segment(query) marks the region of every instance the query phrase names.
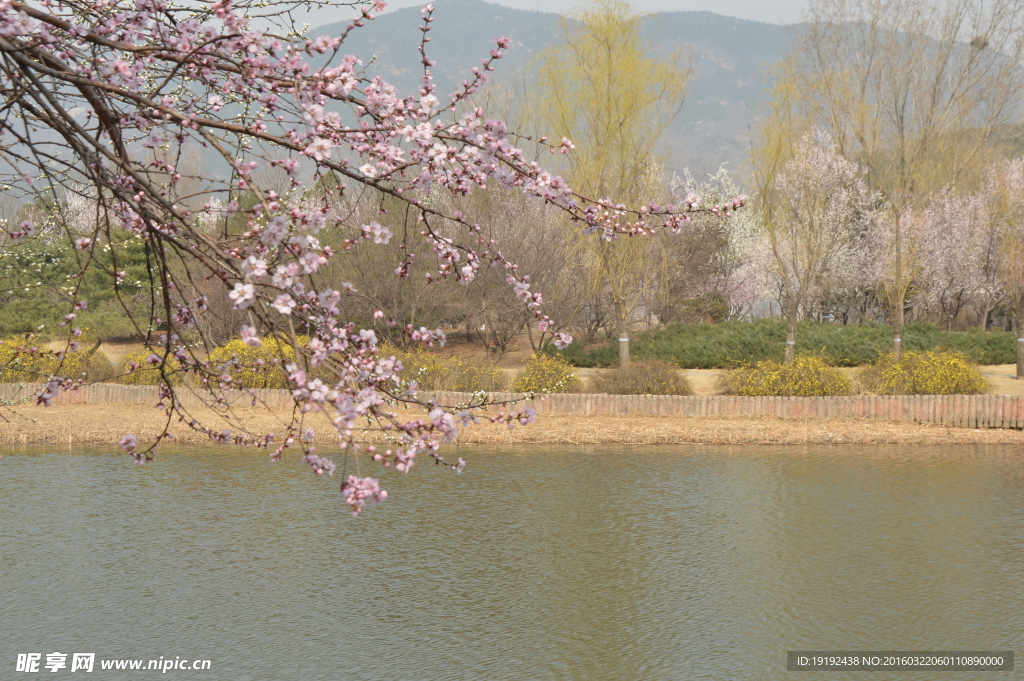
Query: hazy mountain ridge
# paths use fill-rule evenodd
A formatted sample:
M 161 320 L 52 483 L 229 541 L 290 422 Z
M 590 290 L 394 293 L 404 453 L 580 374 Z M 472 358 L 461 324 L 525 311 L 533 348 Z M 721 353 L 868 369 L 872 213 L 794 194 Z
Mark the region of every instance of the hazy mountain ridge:
M 767 66 L 779 59 L 789 45 L 794 28 L 727 17 L 707 12 L 665 12 L 646 16 L 641 28 L 654 56 L 665 57 L 681 49 L 689 52 L 694 70 L 683 111 L 663 137 L 661 149 L 670 168 L 677 170 L 688 167 L 696 174 L 714 171 L 723 163 L 740 176 L 749 153 L 749 129 L 764 88 L 763 75 Z M 494 46 L 494 37 L 506 36 L 514 43 L 491 77 L 498 84 L 519 69 L 527 69 L 542 49 L 560 38 L 559 14 L 512 9 L 478 0 L 437 0 L 427 54 L 438 63 L 433 70 L 442 102 Z M 367 72 L 380 75 L 404 92 L 413 93 L 423 73 L 417 48 L 420 37 L 420 9 L 408 8 L 382 15 L 351 35 L 342 51 L 359 55 L 366 62 L 375 57 Z M 347 20 L 309 30 L 309 35 L 338 34 L 349 24 Z

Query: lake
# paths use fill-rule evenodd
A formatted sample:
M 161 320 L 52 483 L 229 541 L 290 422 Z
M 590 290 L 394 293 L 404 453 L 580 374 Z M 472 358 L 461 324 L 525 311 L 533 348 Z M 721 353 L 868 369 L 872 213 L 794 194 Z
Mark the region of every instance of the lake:
M 270 464 L 265 452 L 224 447 L 167 449 L 154 465 L 136 466 L 119 449 L 4 449 L 0 475 L 0 678 L 34 678 L 14 673 L 17 653 L 95 652 L 94 672 L 41 670 L 44 679 L 130 679 L 139 673 L 98 669 L 103 659 L 209 659 L 209 671 L 168 670 L 166 678 L 251 680 L 418 679 L 787 679 L 786 650 L 1024 650 L 1024 452 L 1012 447 L 736 447 L 732 446 L 459 448 L 469 465 L 461 476 L 421 461 L 409 474 L 383 473 L 390 500 L 353 520 L 333 480 L 314 477 L 296 456 Z M 932 679 L 935 672 L 826 672 L 796 678 L 835 679 Z M 950 679 L 1024 679 L 1023 662 L 1016 672 L 941 674 Z

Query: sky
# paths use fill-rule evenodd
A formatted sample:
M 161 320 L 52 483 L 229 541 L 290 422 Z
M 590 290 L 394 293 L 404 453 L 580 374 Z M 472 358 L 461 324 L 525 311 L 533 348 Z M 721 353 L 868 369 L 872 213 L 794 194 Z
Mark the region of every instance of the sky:
M 805 0 L 631 0 L 634 7 L 643 12 L 680 11 L 708 11 L 724 15 L 771 23 L 794 23 L 799 21 L 801 11 L 805 5 Z M 563 13 L 583 4 L 582 0 L 487 0 L 509 7 L 526 10 L 539 10 Z M 401 7 L 420 6 L 425 3 L 415 0 L 396 0 L 388 3 L 390 8 L 396 9 Z
M 632 4 L 640 11 L 653 13 L 663 11 L 708 11 L 723 15 L 776 24 L 800 22 L 800 13 L 806 4 L 805 0 L 721 0 L 632 0 Z M 486 0 L 494 3 L 517 9 L 564 13 L 582 5 L 584 0 Z M 308 18 L 302 19 L 314 27 L 337 20 L 337 10 L 312 11 Z M 428 0 L 388 0 L 388 11 L 413 6 L 421 7 Z

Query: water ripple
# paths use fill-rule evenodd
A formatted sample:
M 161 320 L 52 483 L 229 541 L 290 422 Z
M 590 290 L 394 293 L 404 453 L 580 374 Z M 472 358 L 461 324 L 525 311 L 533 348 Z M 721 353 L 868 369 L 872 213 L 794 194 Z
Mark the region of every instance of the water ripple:
M 1008 448 L 807 447 L 783 448 L 695 447 L 615 448 L 460 449 L 471 463 L 462 477 L 426 466 L 384 480 L 392 498 L 354 522 L 347 514 L 334 481 L 315 479 L 298 463 L 269 464 L 263 454 L 219 448 L 171 450 L 154 466 L 137 467 L 115 452 L 14 450 L 0 460 L 0 666 L 12 670 L 16 652 L 95 652 L 99 658 L 209 658 L 212 671 L 171 673 L 177 678 L 250 680 L 395 679 L 783 679 L 788 649 L 1019 649 L 1024 625 L 1024 457 Z M 126 678 L 126 672 L 64 673 L 53 678 Z M 871 673 L 829 674 L 822 678 L 870 680 Z

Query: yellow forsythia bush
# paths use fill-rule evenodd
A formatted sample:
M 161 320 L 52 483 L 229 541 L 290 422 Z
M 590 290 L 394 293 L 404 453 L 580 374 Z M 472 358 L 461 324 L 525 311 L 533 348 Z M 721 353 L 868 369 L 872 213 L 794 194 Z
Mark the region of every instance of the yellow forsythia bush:
M 516 374 L 512 388 L 514 392 L 537 393 L 574 393 L 580 391 L 580 382 L 572 366 L 560 358 L 544 353 L 536 353 L 525 364 L 522 370 Z
M 381 356 L 395 356 L 403 364 L 402 379 L 407 382 L 416 381 L 419 390 L 425 391 L 482 392 L 498 392 L 504 389 L 505 380 L 504 373 L 492 364 L 472 362 L 460 357 L 441 357 L 421 349 L 410 351 L 400 351 L 386 343 L 381 349 Z
M 124 384 L 133 385 L 155 385 L 161 382 L 161 373 L 159 368 L 147 361 L 150 356 L 154 354 L 162 358 L 165 350 L 159 348 L 152 350 L 143 347 L 142 349 L 128 353 L 123 357 L 119 381 Z M 180 369 L 180 365 L 177 360 L 169 355 L 167 363 L 166 371 L 174 383 L 174 376 Z
M 108 379 L 114 375 L 115 371 L 113 366 L 104 354 L 98 351 L 98 345 L 82 336 L 79 340 L 79 347 L 76 351 L 66 353 L 62 360 L 57 351 L 52 351 L 23 338 L 7 339 L 0 342 L 0 382 L 16 383 L 27 382 L 46 382 L 52 374 L 75 379 L 82 378 L 92 381 Z
M 926 352 L 903 352 L 898 361 L 892 353 L 881 357 L 872 364 L 862 369 L 858 377 L 867 390 L 880 394 L 923 394 L 934 395 L 957 394 L 980 394 L 986 392 L 988 385 L 978 368 L 963 353 L 944 350 L 933 350 Z
M 260 346 L 253 347 L 239 339 L 233 339 L 215 349 L 210 353 L 209 358 L 212 368 L 223 366 L 226 373 L 232 377 L 234 386 L 240 388 L 260 388 L 283 389 L 291 387 L 288 380 L 285 365 L 296 360 L 295 348 L 284 342 L 278 344 L 272 337 L 264 337 Z M 301 336 L 296 339 L 301 346 L 309 342 L 309 338 Z
M 723 393 L 742 396 L 816 396 L 847 395 L 853 392 L 852 382 L 840 369 L 828 365 L 823 358 L 815 356 L 797 356 L 791 364 L 769 360 L 749 363 L 728 371 L 723 376 Z
M 295 349 L 284 342 L 279 346 L 273 338 L 263 338 L 260 347 L 252 347 L 239 339 L 234 339 L 214 349 L 209 355 L 210 368 L 215 371 L 222 370 L 231 377 L 233 386 L 239 388 L 290 388 L 284 367 L 287 363 L 295 361 Z M 161 381 L 160 370 L 147 361 L 152 354 L 163 357 L 163 349 L 159 348 L 155 352 L 145 348 L 125 356 L 123 364 L 121 382 L 134 385 L 155 385 Z M 180 364 L 172 357 L 168 357 L 167 371 L 175 382 L 174 373 L 180 370 Z M 300 336 L 296 339 L 301 344 L 308 343 L 308 337 Z
M 602 373 L 598 378 L 592 380 L 590 390 L 596 393 L 628 395 L 692 395 L 692 389 L 686 377 L 680 374 L 677 365 L 658 361 L 633 361 L 625 368 L 617 367 Z

